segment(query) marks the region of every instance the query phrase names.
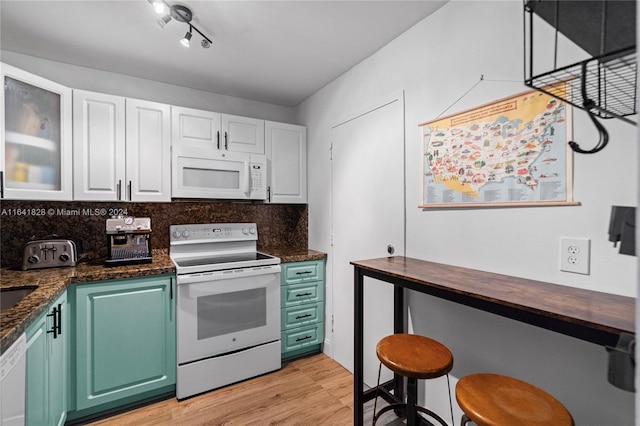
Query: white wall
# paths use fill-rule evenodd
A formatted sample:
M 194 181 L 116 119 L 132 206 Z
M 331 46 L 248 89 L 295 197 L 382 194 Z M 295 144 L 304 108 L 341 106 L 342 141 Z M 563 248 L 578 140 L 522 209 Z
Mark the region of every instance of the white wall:
M 169 104 L 243 116 L 295 124 L 295 117 L 293 108 L 285 107 L 228 96 L 155 81 L 58 62 L 7 51 L 0 51 L 0 61 L 75 89 L 80 89 L 139 99 L 154 101 Z
M 309 247 L 330 253 L 331 197 L 328 181 L 330 174 L 329 148 L 331 127 L 338 117 L 396 90 L 406 90 L 407 256 L 634 297 L 637 293 L 637 258 L 618 254 L 609 242 L 607 232 L 611 205 L 636 205 L 638 196 L 638 156 L 636 128 L 619 120 L 609 120 L 604 123 L 610 134 L 609 146 L 594 156 L 576 155 L 574 167 L 574 198 L 582 204 L 576 207 L 474 209 L 427 211 L 416 208 L 421 202 L 421 140 L 417 124 L 434 118 L 454 103 L 447 113 L 452 113 L 526 90 L 523 82 L 523 14 L 521 1 L 452 1 L 298 106 L 298 121 L 308 126 L 309 178 Z M 410 295 L 410 316 L 415 332 L 435 337 L 450 347 L 456 360 L 453 372 L 455 378 L 476 371 L 492 371 L 523 378 L 551 392 L 570 409 L 578 425 L 632 425 L 634 421 L 634 395 L 609 385 L 606 380 L 606 353 L 604 348 L 500 317 L 422 295 Z M 561 236 L 591 238 L 591 274 L 587 276 L 558 271 L 559 240 Z M 582 110 L 574 112 L 574 139 L 584 147 L 593 146 L 598 139 L 593 126 Z M 333 292 L 332 276 L 327 274 L 327 301 Z M 481 75 L 486 79 L 460 100 L 455 102 L 479 80 Z

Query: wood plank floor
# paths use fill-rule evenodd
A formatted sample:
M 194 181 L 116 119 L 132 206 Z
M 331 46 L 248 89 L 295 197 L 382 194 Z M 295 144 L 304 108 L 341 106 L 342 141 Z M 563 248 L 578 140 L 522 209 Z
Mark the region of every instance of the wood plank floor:
M 279 371 L 229 386 L 181 401 L 174 398 L 163 401 L 92 423 L 91 426 L 112 426 L 134 425 L 138 426 L 179 425 L 281 425 L 285 426 L 314 425 L 351 425 L 353 421 L 353 375 L 339 364 L 322 353 L 290 362 Z

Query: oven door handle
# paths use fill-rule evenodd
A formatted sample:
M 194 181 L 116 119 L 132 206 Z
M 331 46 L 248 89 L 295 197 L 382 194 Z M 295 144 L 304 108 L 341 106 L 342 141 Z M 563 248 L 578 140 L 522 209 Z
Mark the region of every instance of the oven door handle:
M 271 266 L 266 266 L 250 268 L 244 268 L 221 271 L 192 274 L 177 274 L 177 284 L 181 285 L 232 279 L 271 274 L 279 274 L 281 269 L 279 265 L 269 265 Z

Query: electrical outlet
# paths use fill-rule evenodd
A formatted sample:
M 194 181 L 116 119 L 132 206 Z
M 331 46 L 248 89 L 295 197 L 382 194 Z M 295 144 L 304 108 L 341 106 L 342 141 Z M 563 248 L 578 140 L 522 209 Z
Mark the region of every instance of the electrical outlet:
M 563 271 L 590 275 L 590 239 L 582 238 L 573 238 L 561 237 L 560 242 L 560 270 Z

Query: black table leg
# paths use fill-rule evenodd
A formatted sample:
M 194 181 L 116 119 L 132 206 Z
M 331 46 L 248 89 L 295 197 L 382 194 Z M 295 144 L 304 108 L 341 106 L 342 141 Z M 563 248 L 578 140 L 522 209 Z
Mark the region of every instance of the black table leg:
M 363 364 L 363 327 L 364 323 L 363 316 L 364 312 L 363 289 L 363 281 L 364 277 L 359 267 L 355 267 L 354 270 L 354 367 L 354 425 L 359 426 L 363 425 L 363 414 L 364 404 L 363 385 L 364 381 Z

